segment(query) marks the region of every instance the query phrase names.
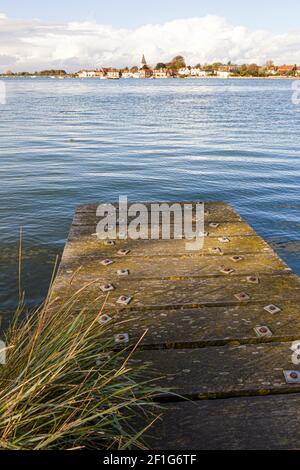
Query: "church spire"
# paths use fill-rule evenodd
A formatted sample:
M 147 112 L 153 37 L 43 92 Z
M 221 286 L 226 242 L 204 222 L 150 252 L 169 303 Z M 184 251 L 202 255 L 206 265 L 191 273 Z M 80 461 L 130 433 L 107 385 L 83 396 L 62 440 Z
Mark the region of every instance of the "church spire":
M 142 67 L 147 66 L 147 62 L 146 61 L 145 56 L 143 53 L 141 64 L 141 68 L 144 68 Z

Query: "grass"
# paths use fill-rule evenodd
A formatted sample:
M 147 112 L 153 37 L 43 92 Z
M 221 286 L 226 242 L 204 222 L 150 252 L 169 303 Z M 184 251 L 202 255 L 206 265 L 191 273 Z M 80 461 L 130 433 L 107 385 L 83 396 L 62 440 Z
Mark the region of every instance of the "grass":
M 91 449 L 114 449 L 143 448 L 142 435 L 155 419 L 153 415 L 153 403 L 151 399 L 154 390 L 150 383 L 144 383 L 145 369 L 129 367 L 129 352 L 113 351 L 111 339 L 106 326 L 100 325 L 98 321 L 102 313 L 102 307 L 97 314 L 92 314 L 96 305 L 87 305 L 74 315 L 74 306 L 85 288 L 83 288 L 61 306 L 54 303 L 51 288 L 44 304 L 30 314 L 25 314 L 22 300 L 6 336 L 7 358 L 5 366 L 0 366 L 0 449 L 12 450 Z M 132 418 L 145 424 L 138 430 L 130 424 Z

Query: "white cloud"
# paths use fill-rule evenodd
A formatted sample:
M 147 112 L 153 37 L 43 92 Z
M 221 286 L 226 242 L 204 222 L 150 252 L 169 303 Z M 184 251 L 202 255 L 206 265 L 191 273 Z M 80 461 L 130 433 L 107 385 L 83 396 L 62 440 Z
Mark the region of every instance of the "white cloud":
M 263 63 L 270 58 L 278 63 L 300 63 L 300 30 L 279 35 L 263 30 L 251 31 L 244 27 L 231 25 L 223 17 L 209 16 L 171 21 L 163 24 L 149 24 L 132 30 L 115 28 L 93 22 L 57 24 L 44 22 L 39 20 L 18 20 L 9 18 L 0 13 L 0 66 L 2 70 L 9 68 L 17 71 L 26 70 L 30 71 L 45 68 L 64 68 L 72 71 L 84 67 L 107 66 L 121 66 L 138 64 L 142 53 L 145 53 L 148 62 L 155 65 L 159 61 L 166 61 L 178 54 L 182 54 L 190 64 L 218 61 L 226 62 L 230 60 L 237 63 L 250 62 Z

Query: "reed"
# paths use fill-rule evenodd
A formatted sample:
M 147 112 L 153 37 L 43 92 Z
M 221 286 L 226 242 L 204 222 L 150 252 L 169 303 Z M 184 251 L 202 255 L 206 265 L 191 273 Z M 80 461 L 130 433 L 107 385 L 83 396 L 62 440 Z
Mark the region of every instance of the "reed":
M 143 448 L 142 435 L 155 419 L 153 412 L 154 407 L 151 397 L 155 391 L 150 381 L 145 382 L 145 369 L 129 367 L 128 352 L 114 350 L 108 329 L 111 325 L 105 326 L 98 324 L 103 308 L 94 315 L 95 305 L 87 305 L 75 314 L 75 305 L 84 288 L 79 291 L 63 304 L 55 301 L 51 288 L 44 304 L 29 314 L 24 312 L 24 308 L 21 304 L 6 335 L 7 357 L 6 364 L 0 367 L 0 448 L 8 450 L 95 449 L 114 449 Z M 139 416 L 144 424 L 138 429 L 132 427 L 131 421 L 139 422 Z

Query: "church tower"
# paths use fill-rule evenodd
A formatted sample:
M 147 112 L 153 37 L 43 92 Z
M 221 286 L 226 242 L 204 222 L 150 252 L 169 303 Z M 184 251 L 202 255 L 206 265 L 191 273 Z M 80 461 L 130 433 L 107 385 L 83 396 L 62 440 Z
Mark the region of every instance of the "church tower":
M 141 69 L 145 66 L 147 66 L 147 64 L 144 54 L 143 54 L 141 62 Z

